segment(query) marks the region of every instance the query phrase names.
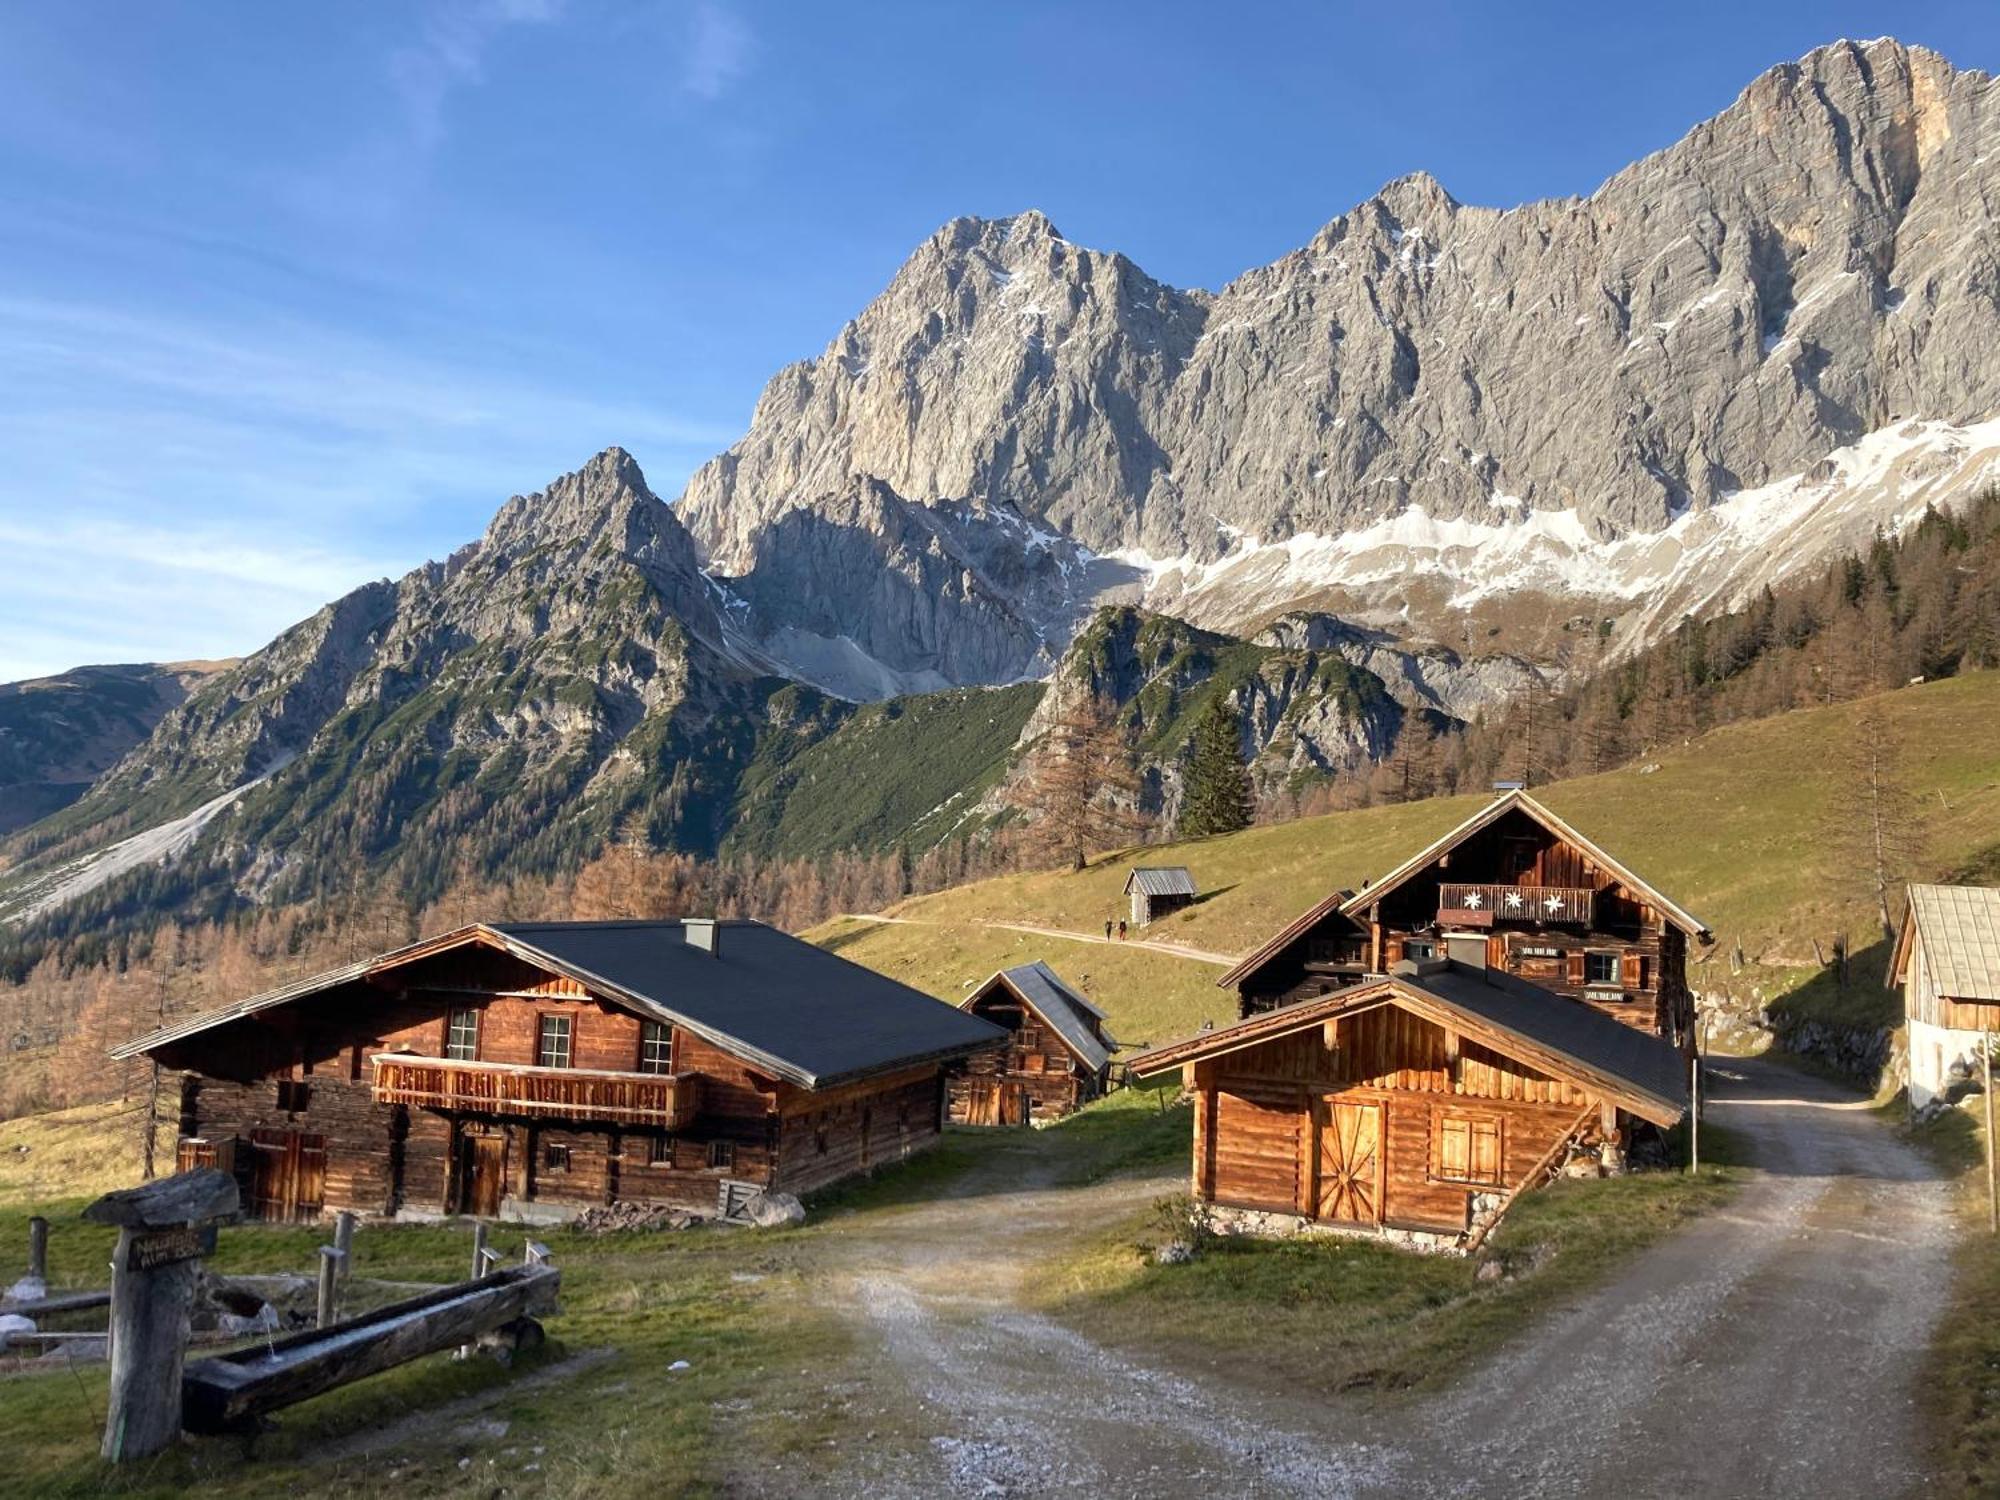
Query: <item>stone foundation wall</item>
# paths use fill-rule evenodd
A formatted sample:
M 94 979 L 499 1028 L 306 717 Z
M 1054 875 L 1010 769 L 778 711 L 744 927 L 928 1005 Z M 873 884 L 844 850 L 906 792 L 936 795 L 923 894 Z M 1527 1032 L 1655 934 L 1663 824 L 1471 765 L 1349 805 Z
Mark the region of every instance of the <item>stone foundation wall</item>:
M 1356 1238 L 1388 1243 L 1422 1253 L 1463 1255 L 1462 1235 L 1445 1231 L 1429 1232 L 1383 1226 L 1379 1228 L 1325 1223 L 1300 1215 L 1205 1204 L 1200 1211 L 1201 1225 L 1210 1233 L 1223 1236 L 1251 1236 L 1267 1238 Z

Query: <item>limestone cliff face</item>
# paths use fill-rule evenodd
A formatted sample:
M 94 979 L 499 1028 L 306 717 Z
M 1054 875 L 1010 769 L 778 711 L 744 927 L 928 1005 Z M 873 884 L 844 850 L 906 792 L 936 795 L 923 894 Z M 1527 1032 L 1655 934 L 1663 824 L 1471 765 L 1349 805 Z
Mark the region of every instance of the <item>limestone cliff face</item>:
M 1406 177 L 1327 225 L 1303 248 L 1212 293 L 1165 287 L 1125 258 L 1072 245 L 1040 214 L 946 224 L 817 359 L 785 369 L 768 385 L 745 438 L 693 476 L 679 510 L 711 564 L 732 575 L 768 567 L 770 532 L 801 511 L 831 527 L 885 525 L 880 515 L 835 516 L 828 500 L 868 484 L 913 508 L 968 504 L 1027 523 L 1010 542 L 1019 559 L 1069 544 L 1068 598 L 1029 610 L 1010 647 L 937 668 L 950 681 L 988 680 L 1038 651 L 1059 651 L 1092 601 L 1126 596 L 1224 627 L 1339 583 L 1359 617 L 1393 621 L 1413 557 L 1450 575 L 1453 549 L 1490 554 L 1488 587 L 1635 601 L 1679 589 L 1680 573 L 1699 567 L 1704 598 L 1769 551 L 1758 526 L 1686 536 L 1688 521 L 1912 419 L 1963 427 L 2000 412 L 2000 95 L 1992 78 L 1886 39 L 1829 46 L 1763 75 L 1726 111 L 1581 198 L 1497 210 L 1462 206 L 1429 176 Z M 915 660 L 873 579 L 816 601 L 816 633 L 868 638 Z M 1911 496 L 1872 471 L 1847 473 L 1829 508 L 1893 522 Z M 1469 603 L 1463 588 L 1406 623 L 1448 640 L 1440 621 Z M 1246 554 L 1260 542 L 1256 564 L 1200 578 L 1188 570 Z M 1814 558 L 1854 527 L 1805 528 Z M 1350 539 L 1418 518 L 1361 548 Z M 1968 485 L 1991 476 L 1984 461 L 1958 476 Z

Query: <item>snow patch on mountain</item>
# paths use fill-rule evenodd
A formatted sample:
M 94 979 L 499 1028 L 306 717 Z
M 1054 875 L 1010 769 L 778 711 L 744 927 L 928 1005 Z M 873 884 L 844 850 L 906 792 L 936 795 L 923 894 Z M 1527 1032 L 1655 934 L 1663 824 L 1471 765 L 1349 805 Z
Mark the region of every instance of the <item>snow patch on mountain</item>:
M 1145 607 L 1224 627 L 1329 588 L 1365 589 L 1427 577 L 1449 584 L 1448 609 L 1467 609 L 1500 595 L 1540 592 L 1601 603 L 1622 614 L 1621 641 L 1631 647 L 1657 638 L 1687 613 L 1739 605 L 1760 589 L 1867 543 L 1877 526 L 1892 535 L 1920 518 L 1927 506 L 1949 507 L 2000 478 L 2000 416 L 1970 425 L 1914 420 L 1886 427 L 1833 452 L 1809 470 L 1760 487 L 1729 492 L 1711 506 L 1685 510 L 1663 529 L 1599 540 L 1576 509 L 1524 510 L 1519 499 L 1496 490 L 1490 504 L 1504 519 L 1445 518 L 1416 503 L 1338 536 L 1307 532 L 1270 542 L 1244 535 L 1224 558 L 1206 562 L 1190 556 L 1159 558 L 1134 548 L 1106 554 L 1143 577 L 1139 595 Z

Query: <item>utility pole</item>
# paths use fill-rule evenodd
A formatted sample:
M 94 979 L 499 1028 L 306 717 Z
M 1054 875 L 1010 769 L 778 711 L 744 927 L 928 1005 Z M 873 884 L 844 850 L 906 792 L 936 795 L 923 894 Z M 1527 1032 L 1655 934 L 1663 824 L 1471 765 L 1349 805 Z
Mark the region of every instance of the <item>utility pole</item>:
M 1995 1141 L 1995 1111 L 1993 1071 L 1993 1034 L 1989 1033 L 1984 1039 L 1983 1054 L 1985 1137 L 1987 1172 L 1989 1192 L 1989 1233 L 2000 1234 L 2000 1158 L 1996 1158 Z

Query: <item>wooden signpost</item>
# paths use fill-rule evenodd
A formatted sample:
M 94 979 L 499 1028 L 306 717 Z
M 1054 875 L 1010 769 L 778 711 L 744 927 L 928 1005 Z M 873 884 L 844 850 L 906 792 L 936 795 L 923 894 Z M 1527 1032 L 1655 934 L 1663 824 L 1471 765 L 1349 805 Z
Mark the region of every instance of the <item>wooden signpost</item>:
M 104 1196 L 84 1210 L 84 1219 L 120 1228 L 113 1260 L 110 1324 L 110 1388 L 102 1450 L 105 1459 L 118 1463 L 146 1457 L 171 1445 L 181 1430 L 181 1381 L 200 1257 L 214 1247 L 215 1225 L 240 1217 L 239 1189 L 231 1176 L 211 1168 L 201 1168 Z

